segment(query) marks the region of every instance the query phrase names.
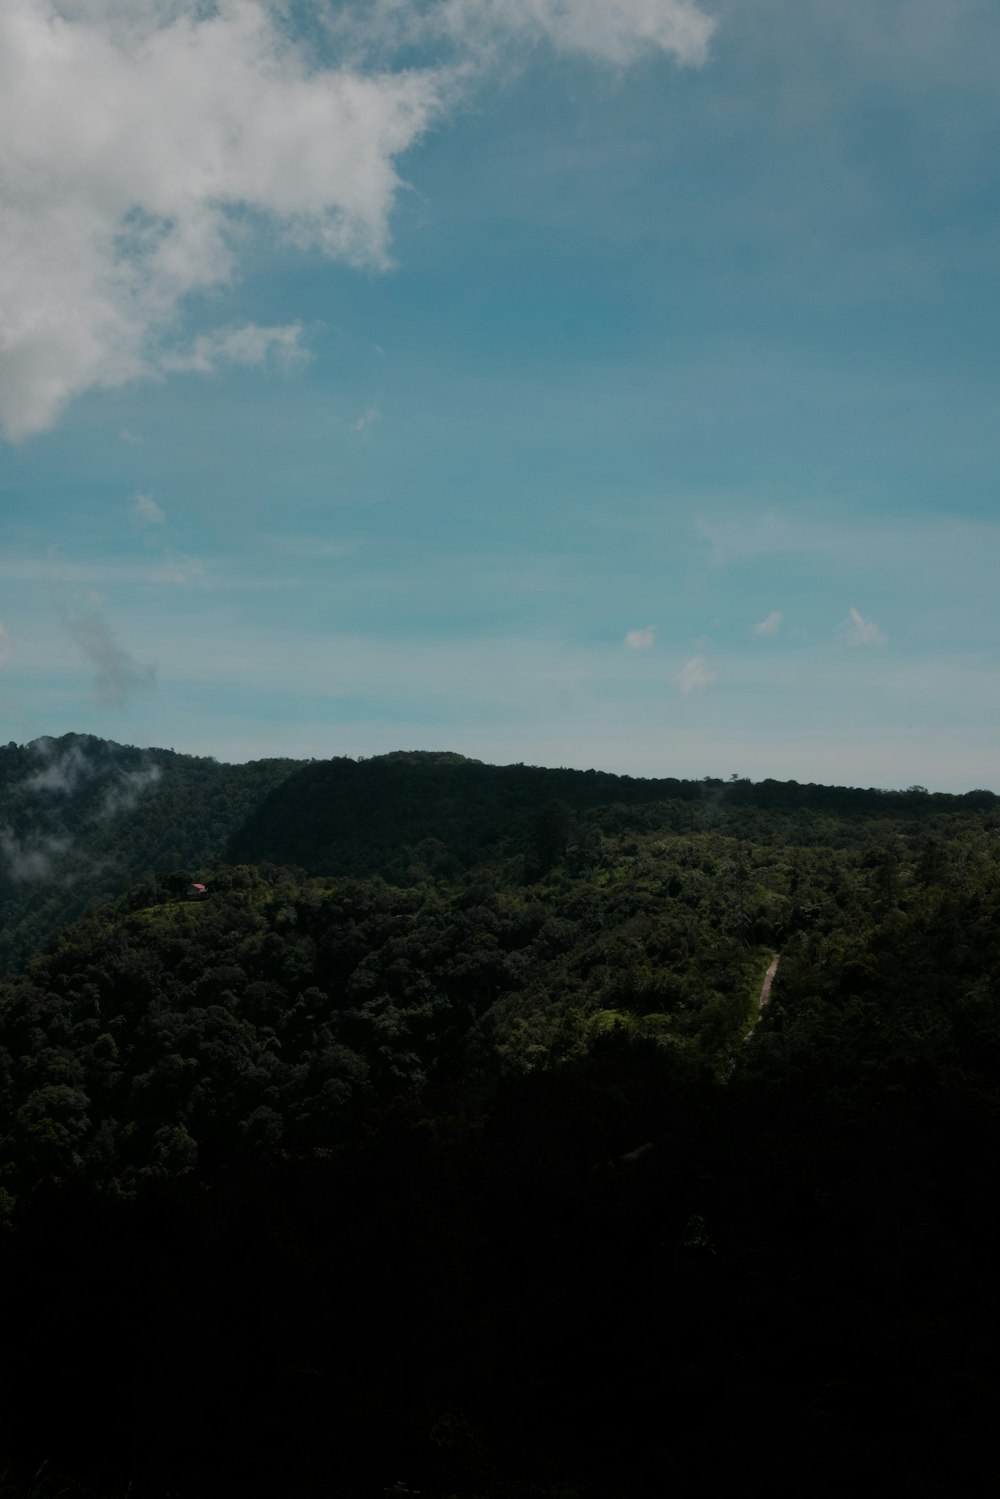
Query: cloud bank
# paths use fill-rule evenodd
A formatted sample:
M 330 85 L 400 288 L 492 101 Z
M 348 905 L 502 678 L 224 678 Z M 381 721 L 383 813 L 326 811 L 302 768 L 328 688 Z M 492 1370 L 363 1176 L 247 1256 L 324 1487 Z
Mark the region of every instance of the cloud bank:
M 339 60 L 332 66 L 292 37 L 284 0 L 8 0 L 0 10 L 0 429 L 11 441 L 42 432 L 80 393 L 172 371 L 210 372 L 228 364 L 294 364 L 303 360 L 300 325 L 228 327 L 177 347 L 176 332 L 187 299 L 234 281 L 242 245 L 259 231 L 358 267 L 383 268 L 389 264 L 389 221 L 401 180 L 396 165 L 484 66 L 537 42 L 622 67 L 652 48 L 685 63 L 702 62 L 714 23 L 689 0 L 392 0 L 339 9 L 320 7 Z M 418 67 L 392 64 L 404 45 L 421 47 L 430 60 Z

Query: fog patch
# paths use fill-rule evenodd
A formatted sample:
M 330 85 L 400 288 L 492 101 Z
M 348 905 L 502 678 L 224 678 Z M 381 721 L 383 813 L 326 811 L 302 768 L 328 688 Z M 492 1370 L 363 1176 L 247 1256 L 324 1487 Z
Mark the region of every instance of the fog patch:
M 15 882 L 42 882 L 52 879 L 57 862 L 63 858 L 71 843 L 70 838 L 39 834 L 29 835 L 21 839 L 8 827 L 0 830 L 0 860 L 5 876 Z
M 76 791 L 82 783 L 90 779 L 96 772 L 96 767 L 88 758 L 79 744 L 74 744 L 64 751 L 60 751 L 52 739 L 46 737 L 33 741 L 30 747 L 43 761 L 42 768 L 26 779 L 22 784 L 25 790 L 67 795 Z
M 134 810 L 147 792 L 158 783 L 162 775 L 161 767 L 154 763 L 132 771 L 122 772 L 114 784 L 107 788 L 95 816 L 95 821 L 104 821 Z

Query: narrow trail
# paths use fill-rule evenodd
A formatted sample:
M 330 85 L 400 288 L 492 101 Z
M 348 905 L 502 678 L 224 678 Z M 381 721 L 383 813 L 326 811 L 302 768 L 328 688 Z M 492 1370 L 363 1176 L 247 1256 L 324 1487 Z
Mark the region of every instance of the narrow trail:
M 771 989 L 780 961 L 780 953 L 776 953 L 773 957 L 766 971 L 760 992 L 757 1013 L 752 1023 L 743 1038 L 744 1044 L 752 1037 L 770 997 Z
M 769 1000 L 772 984 L 777 971 L 780 960 L 780 954 L 775 954 L 766 972 L 760 994 L 758 1009 L 761 1013 Z

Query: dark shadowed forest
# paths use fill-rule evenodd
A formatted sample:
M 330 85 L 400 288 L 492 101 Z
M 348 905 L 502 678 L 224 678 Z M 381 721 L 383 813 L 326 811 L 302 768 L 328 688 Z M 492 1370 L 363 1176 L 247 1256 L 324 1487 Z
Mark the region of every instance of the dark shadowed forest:
M 443 1499 L 609 1499 L 667 1495 L 975 1492 L 992 1446 L 997 1395 L 1000 1103 L 1000 802 L 987 791 L 951 796 L 745 781 L 650 781 L 422 755 L 229 767 L 75 737 L 4 752 L 6 974 L 0 982 L 0 1462 L 0 1493 L 193 1499 L 219 1495 Z M 765 970 L 781 954 L 768 1005 L 757 1009 Z M 68 785 L 29 785 L 53 765 Z

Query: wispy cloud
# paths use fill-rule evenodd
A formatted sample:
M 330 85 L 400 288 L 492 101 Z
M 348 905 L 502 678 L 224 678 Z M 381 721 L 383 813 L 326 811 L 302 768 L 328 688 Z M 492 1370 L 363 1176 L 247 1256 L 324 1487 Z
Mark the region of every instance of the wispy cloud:
M 106 790 L 95 817 L 95 821 L 104 821 L 135 809 L 144 795 L 161 780 L 162 772 L 157 764 L 149 764 L 134 770 L 122 772 Z
M 631 650 L 648 650 L 652 648 L 655 642 L 655 627 L 651 626 L 645 628 L 633 629 L 627 633 L 624 640 L 625 646 Z
M 13 645 L 9 634 L 3 622 L 0 620 L 0 667 L 4 666 L 11 656 L 13 651 Z
M 599 62 L 625 67 L 646 52 L 660 51 L 687 65 L 703 63 L 716 23 L 691 0 L 549 0 L 421 0 L 366 0 L 338 12 L 331 24 L 339 38 L 352 37 L 357 46 L 368 35 L 384 50 L 449 43 L 466 62 L 495 63 L 499 54 L 507 62 L 515 49 L 546 43 L 557 51 L 582 55 Z
M 26 779 L 23 784 L 28 791 L 70 795 L 85 781 L 91 778 L 95 772 L 95 767 L 84 753 L 80 745 L 74 744 L 62 751 L 51 737 L 44 736 L 32 742 L 31 748 L 42 762 L 40 769 Z
M 42 881 L 50 877 L 60 857 L 70 847 L 70 840 L 63 837 L 40 835 L 19 837 L 10 827 L 0 829 L 0 862 L 8 878 L 16 882 L 31 882 Z
M 884 645 L 888 638 L 873 620 L 864 618 L 856 608 L 851 607 L 847 616 L 837 628 L 837 633 L 850 646 Z
M 67 624 L 72 637 L 93 670 L 96 698 L 101 703 L 118 706 L 123 704 L 137 691 L 151 685 L 154 678 L 154 667 L 141 665 L 117 642 L 104 616 L 95 611 L 68 618 Z
M 753 633 L 758 637 L 770 637 L 776 635 L 780 630 L 783 618 L 782 610 L 771 610 L 766 617 L 755 625 Z
M 361 432 L 373 424 L 378 420 L 380 413 L 376 407 L 369 407 L 364 410 L 352 424 L 352 430 L 356 432 Z
M 143 525 L 162 526 L 165 522 L 165 512 L 149 493 L 138 492 L 134 497 L 130 510 L 130 514 L 135 521 Z
M 263 326 L 249 323 L 239 327 L 230 327 L 197 336 L 188 347 L 162 354 L 159 367 L 168 372 L 214 374 L 227 365 L 258 369 L 271 365 L 287 372 L 308 363 L 312 355 L 302 344 L 302 324 Z
M 171 549 L 166 549 L 163 560 L 150 575 L 151 581 L 185 587 L 200 586 L 207 586 L 206 568 L 201 561 Z
M 704 655 L 697 655 L 685 663 L 673 677 L 672 681 L 682 696 L 687 697 L 702 690 L 718 679 L 718 672 L 711 667 Z

